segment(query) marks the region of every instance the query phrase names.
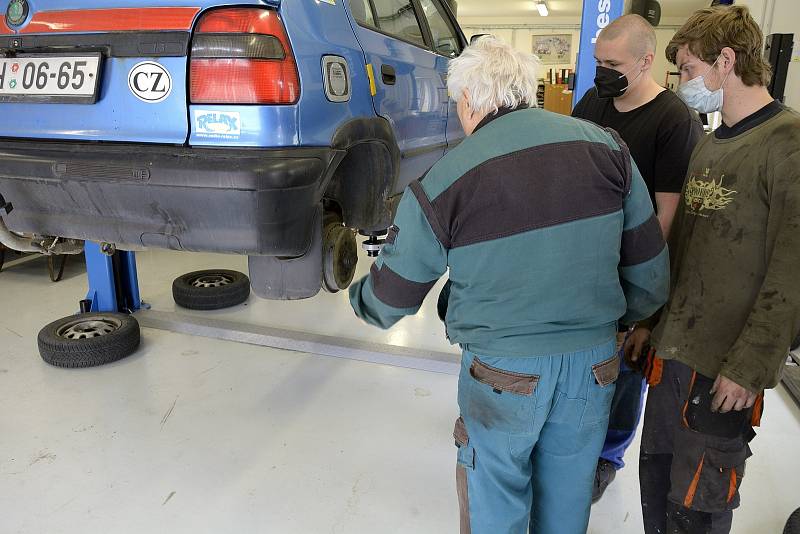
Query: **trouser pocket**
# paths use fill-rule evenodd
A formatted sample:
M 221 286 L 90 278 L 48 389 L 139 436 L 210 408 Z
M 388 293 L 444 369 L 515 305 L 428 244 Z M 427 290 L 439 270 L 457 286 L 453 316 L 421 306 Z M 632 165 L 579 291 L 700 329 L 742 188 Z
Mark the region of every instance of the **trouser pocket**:
M 533 360 L 529 359 L 514 359 L 494 357 L 483 359 L 465 352 L 459 384 L 459 406 L 463 417 L 488 429 L 514 434 L 526 434 L 534 431 L 534 420 L 536 400 L 536 389 L 540 379 L 540 375 L 516 371 L 508 368 L 530 366 Z
M 486 364 L 475 356 L 470 367 L 470 374 L 475 380 L 491 387 L 494 393 L 500 394 L 506 392 L 524 396 L 532 396 L 540 378 L 538 375 L 527 374 L 500 369 Z
M 616 354 L 610 358 L 592 366 L 592 371 L 596 383 L 602 387 L 608 386 L 616 382 L 620 372 L 620 359 Z
M 616 384 L 620 371 L 621 359 L 616 354 L 611 357 L 603 360 L 591 366 L 591 375 L 588 381 L 588 389 L 586 393 L 586 402 L 582 421 L 582 425 L 594 425 L 598 424 L 607 425 L 609 420 L 611 405 L 615 392 Z
M 688 509 L 710 513 L 717 513 L 733 510 L 739 506 L 739 490 L 745 471 L 746 460 L 752 453 L 744 438 L 729 439 L 705 435 L 681 425 L 677 431 L 670 477 L 671 485 L 669 500 Z

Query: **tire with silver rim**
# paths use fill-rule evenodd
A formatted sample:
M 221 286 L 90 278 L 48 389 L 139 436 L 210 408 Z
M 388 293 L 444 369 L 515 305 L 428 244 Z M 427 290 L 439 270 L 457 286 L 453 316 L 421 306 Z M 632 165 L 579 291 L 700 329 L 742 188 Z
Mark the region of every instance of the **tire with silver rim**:
M 323 230 L 323 286 L 326 291 L 334 293 L 347 288 L 353 280 L 358 259 L 358 247 L 354 232 L 337 221 L 328 220 Z
M 249 298 L 250 290 L 250 280 L 246 275 L 240 272 L 231 270 L 205 270 L 185 274 L 175 279 L 172 288 L 174 301 L 181 307 L 198 310 L 213 310 L 231 307 L 243 303 Z
M 53 322 L 43 328 L 38 334 L 38 345 L 41 356 L 45 362 L 58 367 L 74 368 L 91 367 L 117 361 L 130 355 L 138 348 L 140 341 L 140 329 L 137 320 L 128 314 L 110 313 L 86 313 L 63 318 Z

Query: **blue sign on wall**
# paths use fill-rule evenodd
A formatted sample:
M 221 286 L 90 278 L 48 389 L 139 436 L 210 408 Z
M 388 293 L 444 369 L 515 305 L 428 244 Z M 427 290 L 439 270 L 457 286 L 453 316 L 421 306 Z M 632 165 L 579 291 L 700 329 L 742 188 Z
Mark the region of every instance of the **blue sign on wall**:
M 575 87 L 573 97 L 573 105 L 577 103 L 587 90 L 593 86 L 596 64 L 594 57 L 595 42 L 601 30 L 607 26 L 610 22 L 623 14 L 624 0 L 584 0 L 580 38 L 580 45 L 577 62 Z

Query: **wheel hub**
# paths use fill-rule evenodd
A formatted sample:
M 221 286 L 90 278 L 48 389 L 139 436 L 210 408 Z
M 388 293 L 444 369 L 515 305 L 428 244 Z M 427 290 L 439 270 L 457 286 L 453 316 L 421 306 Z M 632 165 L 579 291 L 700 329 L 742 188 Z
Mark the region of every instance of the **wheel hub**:
M 338 223 L 326 225 L 324 234 L 323 249 L 323 280 L 325 288 L 331 292 L 335 292 L 347 288 L 353 280 L 358 259 L 357 255 L 358 249 L 354 233 L 349 229 Z
M 216 273 L 212 274 L 208 274 L 202 275 L 190 281 L 190 285 L 197 288 L 213 288 L 226 286 L 232 284 L 234 280 L 230 277 L 220 273 Z
M 120 328 L 121 324 L 117 319 L 110 317 L 95 317 L 91 319 L 78 319 L 63 326 L 58 330 L 57 335 L 62 338 L 75 340 L 80 339 L 87 339 L 99 337 L 107 335 L 115 331 Z

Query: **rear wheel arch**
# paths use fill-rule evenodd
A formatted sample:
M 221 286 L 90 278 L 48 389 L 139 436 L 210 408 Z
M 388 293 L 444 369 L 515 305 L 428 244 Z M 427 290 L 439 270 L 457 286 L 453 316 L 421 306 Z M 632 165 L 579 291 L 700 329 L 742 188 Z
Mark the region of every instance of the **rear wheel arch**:
M 387 120 L 379 117 L 353 119 L 338 129 L 332 140 L 332 148 L 346 151 L 345 155 L 339 163 L 325 189 L 325 198 L 339 205 L 346 226 L 367 232 L 380 231 L 390 226 L 394 213 L 394 204 L 391 197 L 395 188 L 399 171 L 400 153 L 392 128 Z

